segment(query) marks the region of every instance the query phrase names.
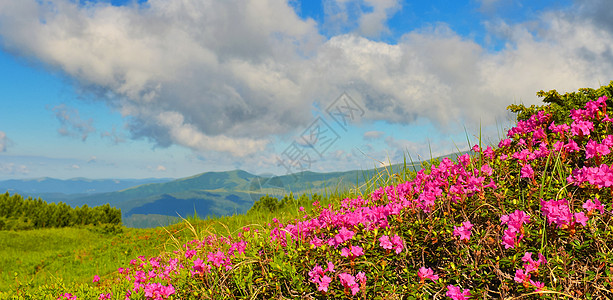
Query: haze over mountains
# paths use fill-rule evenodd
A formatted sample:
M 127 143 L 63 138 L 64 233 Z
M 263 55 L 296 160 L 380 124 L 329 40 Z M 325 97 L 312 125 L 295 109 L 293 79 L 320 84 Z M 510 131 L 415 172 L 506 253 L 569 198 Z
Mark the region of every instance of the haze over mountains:
M 351 188 L 364 183 L 365 178 L 371 178 L 382 169 L 371 169 L 340 172 L 320 173 L 308 171 L 280 176 L 260 176 L 240 170 L 221 172 L 207 172 L 180 179 L 160 178 L 138 179 L 95 179 L 77 178 L 65 180 L 46 178 L 0 181 L 0 192 L 17 193 L 25 197 L 41 198 L 48 202 L 63 202 L 73 206 L 95 206 L 107 204 L 121 209 L 124 225 L 131 227 L 151 227 L 165 225 L 177 218 L 192 215 L 196 212 L 200 216 L 214 215 L 219 216 L 245 213 L 252 207 L 253 203 L 266 194 L 279 198 L 291 192 L 296 196 L 305 193 L 328 193 L 337 189 Z M 416 171 L 421 169 L 421 161 L 405 165 L 408 169 Z M 390 166 L 395 172 L 404 168 L 404 164 Z M 453 158 L 457 157 L 458 153 L 445 156 Z

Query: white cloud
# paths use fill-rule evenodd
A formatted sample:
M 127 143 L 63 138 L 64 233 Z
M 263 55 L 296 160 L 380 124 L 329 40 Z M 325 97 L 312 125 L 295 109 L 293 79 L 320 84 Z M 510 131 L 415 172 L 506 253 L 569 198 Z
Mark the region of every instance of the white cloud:
M 512 102 L 538 103 L 534 93 L 539 90 L 557 89 L 562 92 L 609 82 L 613 66 L 613 21 L 609 18 L 593 19 L 611 6 L 605 1 L 594 2 L 580 1 L 569 11 L 549 11 L 526 23 L 508 24 L 501 21 L 487 23 L 489 34 L 504 38 L 508 44 L 500 50 L 490 51 L 468 38 L 460 36 L 444 23 L 406 33 L 395 45 L 366 38 L 386 33 L 385 21 L 399 8 L 398 1 L 325 1 L 328 19 L 324 25 L 353 26 L 350 34 L 338 34 L 327 40 L 319 34 L 314 20 L 301 20 L 286 2 L 281 0 L 175 1 L 150 0 L 143 6 L 114 7 L 107 4 L 81 5 L 72 1 L 0 0 L 0 36 L 5 50 L 33 58 L 78 80 L 82 89 L 91 89 L 109 96 L 105 101 L 124 115 L 132 139 L 146 138 L 161 146 L 180 145 L 200 153 L 217 152 L 250 159 L 260 156 L 275 135 L 289 134 L 305 128 L 312 120 L 313 100 L 320 107 L 325 107 L 345 91 L 365 107 L 363 120 L 407 124 L 422 120 L 436 124 L 440 130 L 454 131 L 463 124 L 488 126 L 506 117 L 505 107 Z M 69 114 L 64 126 L 65 132 L 85 138 L 94 130 L 91 124 Z
M 90 133 L 92 133 L 96 131 L 94 127 L 92 126 L 93 122 L 91 118 L 87 120 L 82 120 L 79 113 L 77 109 L 68 107 L 64 104 L 56 106 L 52 108 L 57 120 L 60 122 L 61 126 L 58 130 L 58 133 L 63 136 L 69 136 L 78 137 L 85 141 Z
M 368 131 L 364 133 L 364 139 L 367 140 L 375 140 L 379 139 L 385 135 L 385 132 L 379 131 Z
M 158 165 L 156 169 L 157 171 L 162 172 L 166 171 L 166 167 L 162 165 Z
M 11 142 L 9 138 L 7 137 L 5 132 L 1 131 L 0 132 L 0 152 L 6 152 L 8 146 Z
M 27 166 L 23 165 L 24 164 L 6 163 L 0 163 L 0 174 L 2 177 L 20 175 L 25 175 L 29 173 L 30 173 L 30 171 Z
M 401 7 L 400 1 L 396 0 L 323 0 L 325 19 L 323 26 L 328 32 L 334 35 L 343 33 L 350 32 L 371 38 L 375 38 L 379 37 L 383 34 L 389 33 L 389 29 L 386 24 L 387 20 L 393 16 Z

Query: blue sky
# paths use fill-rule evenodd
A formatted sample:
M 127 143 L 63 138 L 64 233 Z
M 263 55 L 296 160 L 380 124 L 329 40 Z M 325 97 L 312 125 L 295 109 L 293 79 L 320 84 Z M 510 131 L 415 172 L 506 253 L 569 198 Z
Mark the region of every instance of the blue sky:
M 573 91 L 582 87 L 596 87 L 612 80 L 613 21 L 601 13 L 613 9 L 608 1 L 525 1 L 501 0 L 443 1 L 338 1 L 225 0 L 69 1 L 0 0 L 0 179 L 49 177 L 60 178 L 111 178 L 184 177 L 203 172 L 241 169 L 257 174 L 307 170 L 318 172 L 369 168 L 388 161 L 397 162 L 408 152 L 413 158 L 440 155 L 467 148 L 466 135 L 475 143 L 480 130 L 485 143 L 496 142 L 511 118 L 504 108 L 510 103 L 538 103 L 535 93 L 539 90 Z M 348 113 L 342 121 L 337 113 Z

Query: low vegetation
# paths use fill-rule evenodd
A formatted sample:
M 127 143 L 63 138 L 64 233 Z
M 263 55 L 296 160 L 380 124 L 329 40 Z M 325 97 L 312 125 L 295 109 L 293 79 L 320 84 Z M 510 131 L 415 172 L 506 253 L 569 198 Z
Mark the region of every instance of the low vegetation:
M 285 201 L 264 198 L 246 215 L 203 221 L 193 219 L 170 228 L 165 249 L 157 254 L 135 256 L 112 272 L 103 271 L 92 275 L 90 282 L 66 285 L 60 280 L 27 290 L 23 289 L 1 294 L 16 299 L 388 299 L 492 298 L 599 299 L 613 298 L 613 225 L 612 221 L 613 187 L 613 121 L 611 117 L 613 85 L 561 95 L 554 91 L 539 93 L 546 105 L 527 107 L 518 104 L 509 108 L 517 114 L 517 123 L 497 145 L 473 145 L 472 153 L 430 162 L 421 171 L 400 170 L 388 176 L 374 176 L 369 183 L 356 189 L 306 201 L 289 198 Z

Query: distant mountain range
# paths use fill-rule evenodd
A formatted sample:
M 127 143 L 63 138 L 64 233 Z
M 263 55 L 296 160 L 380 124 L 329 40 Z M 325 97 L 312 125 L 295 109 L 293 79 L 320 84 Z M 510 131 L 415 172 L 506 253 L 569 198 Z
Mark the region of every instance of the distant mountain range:
M 218 216 L 245 213 L 262 196 L 266 194 L 280 198 L 292 191 L 296 196 L 305 193 L 321 193 L 325 190 L 330 190 L 352 188 L 370 178 L 378 171 L 377 169 L 340 172 L 318 173 L 309 171 L 281 176 L 259 176 L 240 170 L 221 172 L 208 172 L 180 179 L 110 179 L 94 180 L 82 178 L 63 180 L 48 178 L 0 181 L 0 192 L 17 193 L 25 197 L 41 198 L 48 202 L 63 202 L 73 206 L 96 206 L 108 203 L 122 210 L 124 225 L 135 227 L 152 227 L 166 224 L 179 216 L 184 217 L 196 213 L 201 216 L 212 215 Z M 421 170 L 421 162 L 406 166 L 411 170 Z M 405 164 L 392 166 L 394 171 L 402 169 Z M 456 157 L 456 153 L 446 157 Z
M 91 194 L 117 191 L 144 184 L 155 183 L 162 183 L 174 180 L 171 178 L 158 178 L 136 179 L 98 179 L 74 178 L 65 180 L 43 177 L 43 178 L 12 180 L 8 180 L 0 181 L 0 190 L 7 190 L 10 192 L 16 192 L 20 194 L 54 193 L 71 194 Z

